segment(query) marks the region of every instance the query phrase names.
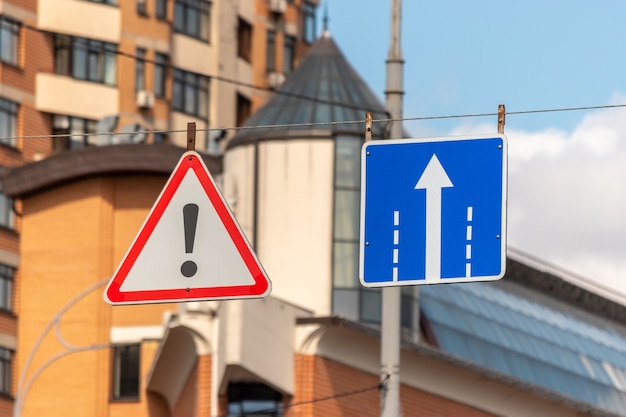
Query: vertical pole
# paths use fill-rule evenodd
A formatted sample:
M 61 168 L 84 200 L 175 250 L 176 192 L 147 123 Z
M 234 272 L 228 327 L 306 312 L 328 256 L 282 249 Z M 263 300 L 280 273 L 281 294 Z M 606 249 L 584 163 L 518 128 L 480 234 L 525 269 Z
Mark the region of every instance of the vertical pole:
M 372 140 L 373 119 L 373 116 L 372 112 L 366 112 L 366 125 L 365 138 L 365 142 L 368 142 Z
M 399 373 L 400 357 L 400 319 L 401 289 L 397 287 L 383 287 L 382 292 L 381 349 L 381 381 L 386 382 L 381 392 L 381 417 L 400 417 L 400 377 Z M 401 119 L 403 114 L 403 61 L 400 42 L 401 24 L 401 0 L 391 0 L 391 39 L 386 64 L 386 109 L 392 119 L 389 131 L 391 138 L 396 139 L 402 138 L 403 132 Z
M 194 122 L 189 122 L 187 125 L 187 150 L 190 151 L 190 150 L 195 151 L 196 137 L 196 123 Z
M 505 105 L 501 103 L 498 107 L 498 133 L 500 134 L 504 134 L 505 118 Z

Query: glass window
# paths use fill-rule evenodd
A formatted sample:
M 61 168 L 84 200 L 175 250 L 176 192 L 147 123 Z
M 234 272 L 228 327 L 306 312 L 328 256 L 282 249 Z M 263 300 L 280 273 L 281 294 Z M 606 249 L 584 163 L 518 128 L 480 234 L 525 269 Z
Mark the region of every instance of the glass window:
M 314 43 L 316 36 L 316 9 L 315 5 L 304 1 L 303 10 L 303 38 L 305 42 L 310 43 Z
M 15 218 L 13 208 L 13 199 L 8 196 L 2 192 L 0 192 L 0 226 L 7 228 L 14 228 Z
M 3 16 L 0 16 L 0 61 L 11 64 L 16 65 L 18 64 L 18 53 L 19 39 L 20 23 L 17 22 Z
M 283 73 L 288 74 L 294 69 L 295 53 L 296 39 L 291 36 L 285 36 L 284 41 L 283 67 Z
M 174 29 L 178 32 L 205 41 L 209 41 L 210 15 L 210 8 L 211 4 L 205 0 L 175 0 L 174 11 Z
M 176 69 L 174 72 L 172 94 L 172 103 L 173 109 L 196 117 L 206 119 L 208 116 L 208 78 L 201 75 Z
M 251 60 L 252 38 L 252 26 L 246 21 L 240 18 L 238 20 L 238 56 L 243 59 L 249 62 Z
M 145 90 L 145 62 L 146 50 L 142 48 L 136 48 L 135 69 L 135 90 Z
M 16 147 L 18 141 L 15 139 L 17 127 L 18 104 L 0 97 L 0 143 L 12 147 Z
M 165 20 L 167 17 L 167 0 L 156 0 L 156 6 L 155 4 L 156 13 L 156 17 L 159 19 Z
M 146 16 L 148 15 L 147 10 L 146 0 L 136 0 L 136 9 L 138 14 L 142 16 Z
M 276 54 L 275 43 L 275 31 L 271 30 L 267 30 L 267 38 L 266 61 L 266 68 L 268 72 L 274 71 L 275 67 Z
M 0 392 L 4 394 L 11 395 L 12 368 L 13 357 L 13 353 L 11 350 L 4 348 L 0 348 Z
M 101 83 L 111 85 L 115 85 L 116 79 L 116 45 L 109 43 L 83 38 L 71 37 L 64 35 L 55 35 L 55 70 L 57 74 L 65 75 L 69 75 L 77 79 Z
M 53 129 L 53 135 L 68 135 L 66 136 L 55 138 L 54 147 L 55 151 L 63 151 L 83 148 L 98 141 L 106 140 L 105 138 L 92 135 L 96 132 L 97 121 L 96 120 L 67 116 L 67 127 Z
M 14 280 L 15 269 L 7 265 L 0 264 L 0 310 L 12 311 L 13 284 Z
M 241 94 L 237 94 L 237 103 L 236 126 L 242 126 L 246 119 L 250 116 L 251 112 L 251 100 Z
M 278 392 L 263 384 L 257 383 L 243 383 L 231 383 L 228 388 L 228 412 L 227 416 L 232 417 L 239 416 L 262 417 L 283 417 L 283 412 L 282 395 Z
M 154 73 L 154 92 L 156 96 L 161 97 L 165 96 L 166 83 L 168 60 L 168 56 L 164 54 L 156 52 L 155 56 Z
M 132 345 L 121 345 L 113 347 L 113 367 L 112 374 L 113 378 L 112 389 L 112 398 L 115 400 L 120 400 L 139 399 L 140 363 L 140 344 L 134 344 Z

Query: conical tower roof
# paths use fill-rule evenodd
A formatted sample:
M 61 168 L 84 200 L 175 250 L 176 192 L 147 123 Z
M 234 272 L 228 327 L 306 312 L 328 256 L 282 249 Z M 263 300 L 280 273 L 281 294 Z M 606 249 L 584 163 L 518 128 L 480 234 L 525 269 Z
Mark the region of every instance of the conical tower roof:
M 282 126 L 271 128 L 253 128 L 240 130 L 231 140 L 228 147 L 232 147 L 255 139 L 286 139 L 292 137 L 305 138 L 310 135 L 316 137 L 342 133 L 364 134 L 365 128 L 364 121 L 366 111 L 372 111 L 374 119 L 387 118 L 384 106 L 346 59 L 327 30 L 322 35 L 317 39 L 300 65 L 286 80 L 273 96 L 245 122 L 243 126 Z M 382 138 L 386 124 L 375 123 L 373 134 L 375 138 Z M 331 122 L 333 124 L 309 126 L 283 126 Z M 358 123 L 336 123 L 341 122 L 364 120 Z

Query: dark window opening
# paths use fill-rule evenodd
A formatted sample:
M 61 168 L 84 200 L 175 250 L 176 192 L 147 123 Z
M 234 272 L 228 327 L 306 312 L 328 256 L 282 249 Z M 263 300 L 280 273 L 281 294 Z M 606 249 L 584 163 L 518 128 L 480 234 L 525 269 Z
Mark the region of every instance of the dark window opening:
M 246 97 L 240 94 L 237 94 L 237 100 L 236 125 L 240 127 L 251 114 L 251 101 Z
M 251 58 L 252 42 L 252 26 L 247 22 L 239 17 L 238 24 L 238 56 L 246 61 L 250 62 Z
M 283 412 L 282 395 L 278 392 L 263 384 L 257 383 L 231 383 L 228 388 L 228 417 L 283 417 Z
M 132 345 L 121 345 L 113 347 L 113 371 L 112 398 L 115 400 L 135 400 L 139 399 L 140 363 L 140 344 L 134 344 Z

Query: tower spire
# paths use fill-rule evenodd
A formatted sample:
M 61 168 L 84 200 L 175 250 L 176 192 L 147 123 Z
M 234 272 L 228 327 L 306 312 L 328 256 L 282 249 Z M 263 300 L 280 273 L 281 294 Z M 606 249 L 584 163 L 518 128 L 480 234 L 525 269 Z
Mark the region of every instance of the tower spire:
M 328 12 L 328 0 L 324 3 L 323 28 L 323 33 L 327 33 L 328 31 L 328 25 L 329 21 Z

